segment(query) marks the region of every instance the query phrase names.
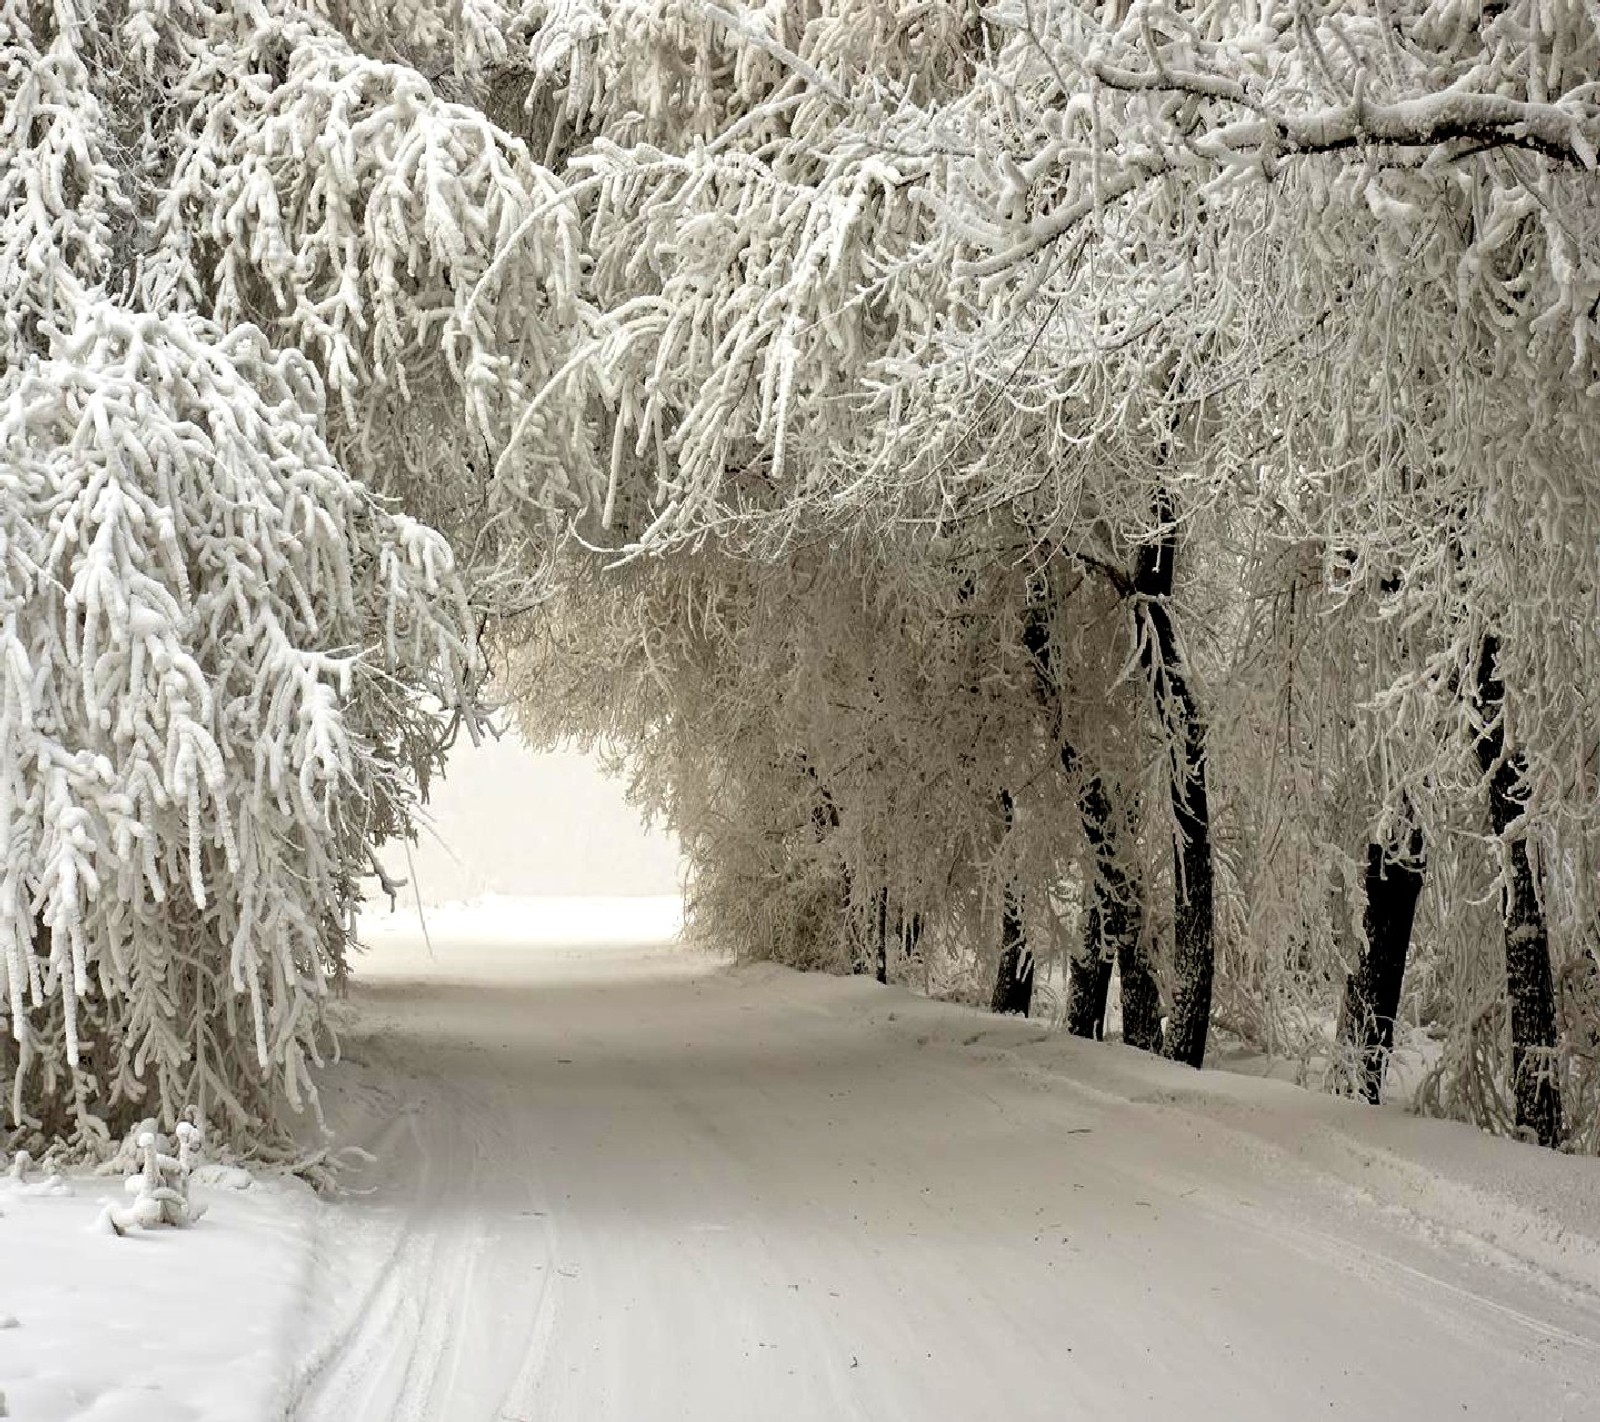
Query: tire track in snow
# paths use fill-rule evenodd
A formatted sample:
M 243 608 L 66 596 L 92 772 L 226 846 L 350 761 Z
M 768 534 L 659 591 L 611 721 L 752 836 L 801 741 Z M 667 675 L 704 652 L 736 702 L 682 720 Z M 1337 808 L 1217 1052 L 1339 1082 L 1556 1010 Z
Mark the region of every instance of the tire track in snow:
M 406 1107 L 379 1162 L 389 1177 L 410 1178 L 412 1188 L 342 1201 L 331 1208 L 320 1244 L 321 1272 L 328 1283 L 341 1262 L 366 1262 L 367 1280 L 341 1307 L 332 1342 L 314 1355 L 291 1389 L 284 1417 L 303 1422 L 457 1422 L 463 1392 L 501 1389 L 488 1416 L 500 1416 L 517 1376 L 537 1363 L 537 1339 L 515 1328 L 515 1309 L 483 1311 L 483 1275 L 492 1273 L 497 1306 L 511 1303 L 517 1276 L 539 1278 L 523 1266 L 533 1243 L 541 1259 L 548 1251 L 522 1228 L 506 1229 L 499 1212 L 485 1205 L 485 1188 L 498 1182 L 486 1144 L 504 1135 L 500 1121 L 476 1093 L 438 1076 L 415 1081 L 427 1094 Z M 393 1213 L 392 1233 L 374 1240 L 373 1222 L 380 1213 Z M 394 1135 L 403 1134 L 409 1148 L 397 1150 Z
M 333 1324 L 326 1341 L 313 1350 L 309 1359 L 296 1370 L 288 1388 L 282 1410 L 286 1419 L 298 1418 L 324 1389 L 329 1371 L 354 1347 L 354 1340 L 379 1310 L 393 1307 L 388 1298 L 393 1274 L 400 1266 L 405 1249 L 406 1237 L 403 1214 L 394 1230 L 392 1238 L 370 1270 L 369 1276 L 357 1299 L 345 1308 L 344 1316 Z M 420 1145 L 409 1110 L 405 1110 L 363 1147 L 377 1159 L 389 1159 L 396 1151 L 399 1138 L 410 1133 L 415 1147 Z M 315 1295 L 324 1291 L 328 1269 L 325 1237 L 313 1254 L 309 1293 Z
M 1197 1110 L 1039 1078 L 988 1019 L 853 985 L 774 974 L 740 979 L 622 952 L 544 959 L 536 950 L 478 982 L 381 984 L 357 998 L 357 1031 L 373 1061 L 362 1080 L 392 1084 L 416 1103 L 374 1195 L 331 1208 L 323 1255 L 354 1239 L 368 1281 L 333 1303 L 343 1340 L 308 1367 L 294 1422 L 726 1422 L 928 1417 L 1053 1422 L 1065 1416 L 1147 1416 L 1184 1411 L 1254 1422 L 1313 1414 L 1334 1417 L 1482 1415 L 1541 1422 L 1597 1416 L 1600 1310 L 1511 1270 L 1449 1231 L 1426 1232 L 1383 1197 L 1365 1198 L 1326 1164 L 1267 1144 Z M 1119 1058 L 1168 1093 L 1192 1083 L 1179 1067 Z

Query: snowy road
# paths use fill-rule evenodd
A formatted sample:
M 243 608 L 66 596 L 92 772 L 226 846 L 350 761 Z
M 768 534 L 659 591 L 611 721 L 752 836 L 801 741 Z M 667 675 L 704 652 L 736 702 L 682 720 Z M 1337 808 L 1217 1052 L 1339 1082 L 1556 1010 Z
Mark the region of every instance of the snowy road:
M 1182 1069 L 873 986 L 759 970 L 732 973 L 676 949 L 473 949 L 440 942 L 438 964 L 403 955 L 374 964 L 357 992 L 330 1103 L 346 1134 L 384 1152 L 351 1196 L 324 1211 L 290 1415 L 302 1422 L 852 1419 L 1402 1418 L 1591 1419 L 1600 1416 L 1600 1166 L 1482 1139 L 1466 1129 L 1368 1111 L 1273 1083 Z

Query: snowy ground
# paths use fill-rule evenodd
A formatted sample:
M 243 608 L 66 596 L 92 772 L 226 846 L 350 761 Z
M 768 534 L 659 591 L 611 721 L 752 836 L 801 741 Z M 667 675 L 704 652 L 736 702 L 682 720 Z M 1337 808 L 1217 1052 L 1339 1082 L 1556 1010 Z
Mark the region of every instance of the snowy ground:
M 227 1184 L 194 1187 L 193 1195 L 207 1207 L 207 1216 L 191 1230 L 136 1231 L 122 1238 L 95 1222 L 109 1202 L 126 1202 L 120 1177 L 54 1182 L 34 1171 L 24 1183 L 0 1179 L 0 1416 L 36 1422 L 251 1422 L 278 1415 L 272 1404 L 290 1384 L 295 1315 L 304 1302 L 319 1202 L 298 1182 L 254 1181 L 242 1189 Z
M 0 1195 L 0 1322 L 0 1381 L 15 1419 L 293 1418 L 297 1422 L 819 1419 L 1382 1418 L 1592 1419 L 1600 1415 L 1600 1165 L 1488 1139 L 1468 1129 L 1319 1097 L 1277 1082 L 1189 1070 L 864 983 L 722 967 L 673 947 L 619 943 L 622 931 L 591 932 L 586 946 L 516 941 L 517 906 L 431 916 L 433 953 L 390 921 L 347 1008 L 346 1056 L 324 1092 L 344 1137 L 378 1153 L 342 1199 L 322 1205 L 290 1185 L 212 1192 L 213 1214 L 192 1231 L 118 1239 L 86 1232 L 91 1198 Z M 636 906 L 635 930 L 667 931 L 671 913 Z

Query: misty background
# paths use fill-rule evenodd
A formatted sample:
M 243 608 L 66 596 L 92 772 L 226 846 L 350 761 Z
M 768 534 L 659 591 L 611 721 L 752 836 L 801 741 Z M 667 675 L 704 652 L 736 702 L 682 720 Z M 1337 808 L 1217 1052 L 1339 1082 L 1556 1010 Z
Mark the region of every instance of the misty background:
M 445 776 L 434 783 L 417 844 L 410 846 L 409 866 L 404 845 L 390 842 L 382 853 L 386 869 L 397 878 L 414 879 L 424 904 L 436 905 L 494 895 L 521 897 L 673 896 L 681 892 L 681 860 L 676 839 L 660 829 L 648 830 L 637 811 L 626 802 L 622 782 L 605 776 L 594 759 L 576 750 L 549 753 L 530 751 L 513 730 L 499 738 L 474 746 L 464 738 L 452 753 Z M 400 896 L 400 909 L 412 902 L 409 886 Z

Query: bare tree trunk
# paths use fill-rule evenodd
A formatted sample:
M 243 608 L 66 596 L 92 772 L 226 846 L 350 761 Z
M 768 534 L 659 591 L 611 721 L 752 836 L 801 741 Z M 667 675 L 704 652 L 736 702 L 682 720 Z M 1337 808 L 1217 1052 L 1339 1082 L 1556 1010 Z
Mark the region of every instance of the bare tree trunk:
M 888 939 L 888 904 L 889 892 L 887 887 L 878 889 L 874 897 L 874 930 L 876 942 L 876 981 L 883 985 L 887 985 Z
M 1071 1035 L 1094 1040 L 1103 1040 L 1110 985 L 1114 960 L 1102 956 L 1101 910 L 1097 904 L 1090 907 L 1084 940 L 1070 961 L 1066 1017 L 1067 1030 Z
M 1033 955 L 1027 946 L 1021 893 L 1015 881 L 1010 881 L 1004 890 L 1002 909 L 1002 944 L 991 1001 L 991 1010 L 997 1013 L 1029 1016 L 1034 985 L 1035 969 Z M 1014 807 L 1010 793 L 1003 791 L 1001 797 L 1008 832 L 1013 821 Z
M 1103 1041 L 1111 975 L 1122 932 L 1126 931 L 1128 905 L 1120 900 L 1122 872 L 1116 861 L 1116 836 L 1112 808 L 1102 781 L 1096 775 L 1084 787 L 1079 800 L 1080 816 L 1091 853 L 1092 881 L 1084 942 L 1070 964 L 1067 1015 L 1067 1031 L 1081 1037 Z M 1070 772 L 1075 768 L 1076 755 L 1064 744 L 1061 756 L 1063 767 Z
M 1375 1106 L 1380 1102 L 1384 1071 L 1393 1047 L 1395 1019 L 1398 1013 L 1415 912 L 1425 874 L 1424 841 L 1420 827 L 1413 827 L 1403 845 L 1395 841 L 1368 844 L 1365 876 L 1364 941 L 1356 971 L 1348 976 L 1340 1018 L 1340 1038 L 1360 1054 L 1360 1094 Z
M 1159 988 L 1142 937 L 1134 931 L 1118 947 L 1118 962 L 1123 1043 L 1159 1055 L 1163 1046 L 1163 1031 Z
M 1103 1040 L 1113 963 L 1120 974 L 1124 1042 L 1158 1052 L 1161 1039 L 1159 994 L 1142 941 L 1142 890 L 1135 866 L 1123 856 L 1118 818 L 1104 782 L 1097 774 L 1084 778 L 1078 806 L 1091 860 L 1092 881 L 1084 940 L 1069 966 L 1067 1021 L 1069 1033 Z M 1052 731 L 1058 742 L 1061 767 L 1069 778 L 1081 778 L 1084 772 L 1076 748 L 1062 737 L 1059 685 L 1050 656 L 1049 637 L 1054 605 L 1030 608 L 1024 624 L 1023 641 L 1034 660 L 1037 692 L 1049 711 Z
M 1476 743 L 1477 758 L 1489 783 L 1490 822 L 1506 853 L 1506 882 L 1503 897 L 1506 970 L 1512 1034 L 1512 1076 L 1517 1128 L 1533 1135 L 1542 1146 L 1555 1147 L 1564 1137 L 1564 1115 L 1553 1063 L 1557 1032 L 1549 936 L 1541 903 L 1537 869 L 1529 851 L 1526 830 L 1516 828 L 1526 808 L 1526 761 L 1521 752 L 1507 745 L 1505 731 L 1505 687 L 1498 673 L 1498 640 L 1491 635 L 1483 640 L 1476 675 L 1476 701 L 1481 724 Z
M 1080 813 L 1090 850 L 1094 879 L 1084 945 L 1072 963 L 1067 1014 L 1068 1031 L 1102 1040 L 1113 962 L 1120 972 L 1124 1042 L 1158 1052 L 1161 1038 L 1159 995 L 1142 943 L 1142 906 L 1140 886 L 1122 862 L 1117 821 L 1103 782 L 1096 776 L 1087 782 L 1080 800 Z M 1064 765 L 1070 752 L 1063 750 Z
M 1157 496 L 1156 512 L 1162 528 L 1160 541 L 1140 548 L 1133 588 L 1137 614 L 1145 623 L 1139 651 L 1151 684 L 1158 720 L 1170 740 L 1170 794 L 1179 835 L 1174 854 L 1175 892 L 1172 1003 L 1164 1045 L 1166 1056 L 1198 1068 L 1203 1064 L 1209 1026 L 1214 968 L 1214 886 L 1207 787 L 1206 725 L 1192 690 L 1170 611 L 1178 533 L 1170 496 L 1164 489 Z
M 904 958 L 909 962 L 920 962 L 921 954 L 921 941 L 924 922 L 922 913 L 914 910 L 907 918 L 902 912 L 900 916 L 900 934 Z
M 891 912 L 890 890 L 885 886 L 875 891 L 872 897 L 868 928 L 869 938 L 866 951 L 859 955 L 855 971 L 865 974 L 870 966 L 878 983 L 888 984 L 889 945 L 898 941 L 901 960 L 915 960 L 919 954 L 924 921 L 920 912 L 912 912 L 908 918 L 902 902 Z
M 851 952 L 850 972 L 854 975 L 870 975 L 881 984 L 887 984 L 889 921 L 889 889 L 883 884 L 867 893 L 864 915 L 860 911 L 860 901 L 849 898 L 852 887 L 861 883 L 847 872 L 845 909 Z
M 997 1013 L 1026 1016 L 1030 1014 L 1035 974 L 1034 957 L 1026 945 L 1020 900 L 1013 888 L 1007 887 L 1002 916 L 1002 947 L 990 1009 Z

